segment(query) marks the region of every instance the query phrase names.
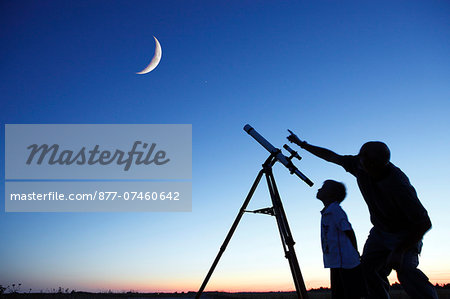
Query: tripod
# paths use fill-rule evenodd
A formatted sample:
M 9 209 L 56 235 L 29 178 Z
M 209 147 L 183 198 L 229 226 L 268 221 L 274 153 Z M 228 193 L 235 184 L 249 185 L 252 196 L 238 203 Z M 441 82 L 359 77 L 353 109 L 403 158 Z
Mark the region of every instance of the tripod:
M 240 220 L 245 212 L 260 213 L 275 216 L 280 235 L 285 256 L 288 260 L 297 293 L 299 299 L 307 299 L 308 297 L 306 289 L 298 262 L 294 248 L 295 243 L 292 236 L 280 197 L 273 174 L 272 169 L 273 166 L 277 160 L 276 156 L 277 152 L 271 154 L 262 166 L 242 206 L 215 259 L 209 271 L 196 295 L 196 299 L 199 299 L 220 258 L 224 252 Z M 249 203 L 263 175 L 265 175 L 273 207 L 250 211 L 246 210 Z M 293 155 L 289 158 L 292 159 Z

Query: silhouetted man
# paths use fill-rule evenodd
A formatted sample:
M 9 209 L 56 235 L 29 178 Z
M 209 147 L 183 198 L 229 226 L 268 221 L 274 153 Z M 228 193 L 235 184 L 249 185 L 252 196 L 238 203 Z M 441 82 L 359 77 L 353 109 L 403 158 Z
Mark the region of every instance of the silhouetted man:
M 427 212 L 420 202 L 414 189 L 406 175 L 397 167 L 390 162 L 390 152 L 386 144 L 379 142 L 367 142 L 361 148 L 359 154 L 355 156 L 347 155 L 342 156 L 327 149 L 311 145 L 300 140 L 293 132 L 287 139 L 318 157 L 341 166 L 348 172 L 355 176 L 361 192 L 368 207 L 373 227 L 365 244 L 361 260 L 364 273 L 368 286 L 369 298 L 378 299 L 389 298 L 389 283 L 387 277 L 394 268 L 397 272 L 397 277 L 405 290 L 411 298 L 438 298 L 435 290 L 425 274 L 417 268 L 418 264 L 418 255 L 421 251 L 423 235 L 431 228 L 431 222 Z

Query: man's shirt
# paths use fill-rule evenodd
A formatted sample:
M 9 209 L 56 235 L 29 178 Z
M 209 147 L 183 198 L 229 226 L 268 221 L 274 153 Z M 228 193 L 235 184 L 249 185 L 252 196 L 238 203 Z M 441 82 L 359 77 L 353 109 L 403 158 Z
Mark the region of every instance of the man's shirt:
M 326 268 L 343 268 L 348 269 L 356 267 L 360 263 L 359 259 L 359 255 L 357 251 L 352 245 L 350 240 L 344 231 L 348 230 L 352 230 L 351 224 L 349 222 L 346 214 L 337 202 L 333 202 L 321 211 L 322 216 L 321 219 L 321 236 L 323 256 L 324 266 Z
M 391 233 L 404 233 L 416 227 L 418 223 L 429 220 L 427 212 L 420 202 L 414 188 L 405 174 L 397 167 L 390 162 L 388 166 L 389 170 L 387 176 L 379 180 L 375 180 L 364 171 L 358 157 L 356 156 L 343 156 L 342 165 L 346 171 L 352 174 L 356 177 L 359 188 L 368 207 L 372 224 L 377 228 L 383 231 Z

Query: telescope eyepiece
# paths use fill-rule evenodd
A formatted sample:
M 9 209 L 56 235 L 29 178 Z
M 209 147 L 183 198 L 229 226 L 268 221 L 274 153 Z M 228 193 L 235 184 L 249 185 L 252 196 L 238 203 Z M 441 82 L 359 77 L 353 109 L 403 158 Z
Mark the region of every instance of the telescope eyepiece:
M 286 144 L 284 144 L 283 148 L 287 150 L 291 155 L 290 159 L 292 159 L 294 157 L 298 159 L 299 160 L 301 160 L 302 159 L 297 152 L 292 149 Z

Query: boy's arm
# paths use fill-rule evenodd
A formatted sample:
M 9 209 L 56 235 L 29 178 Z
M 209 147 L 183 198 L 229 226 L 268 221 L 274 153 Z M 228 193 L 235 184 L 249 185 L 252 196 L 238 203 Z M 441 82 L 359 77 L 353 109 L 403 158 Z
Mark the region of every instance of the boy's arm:
M 299 139 L 291 130 L 288 131 L 292 134 L 286 138 L 291 142 L 294 143 L 316 156 L 325 160 L 342 166 L 343 164 L 343 156 L 340 155 L 328 149 L 308 144 L 308 143 Z
M 355 234 L 353 230 L 354 229 L 349 229 L 351 230 L 345 230 L 344 232 L 347 236 L 350 239 L 351 243 L 358 253 L 359 253 L 357 246 L 357 242 Z

